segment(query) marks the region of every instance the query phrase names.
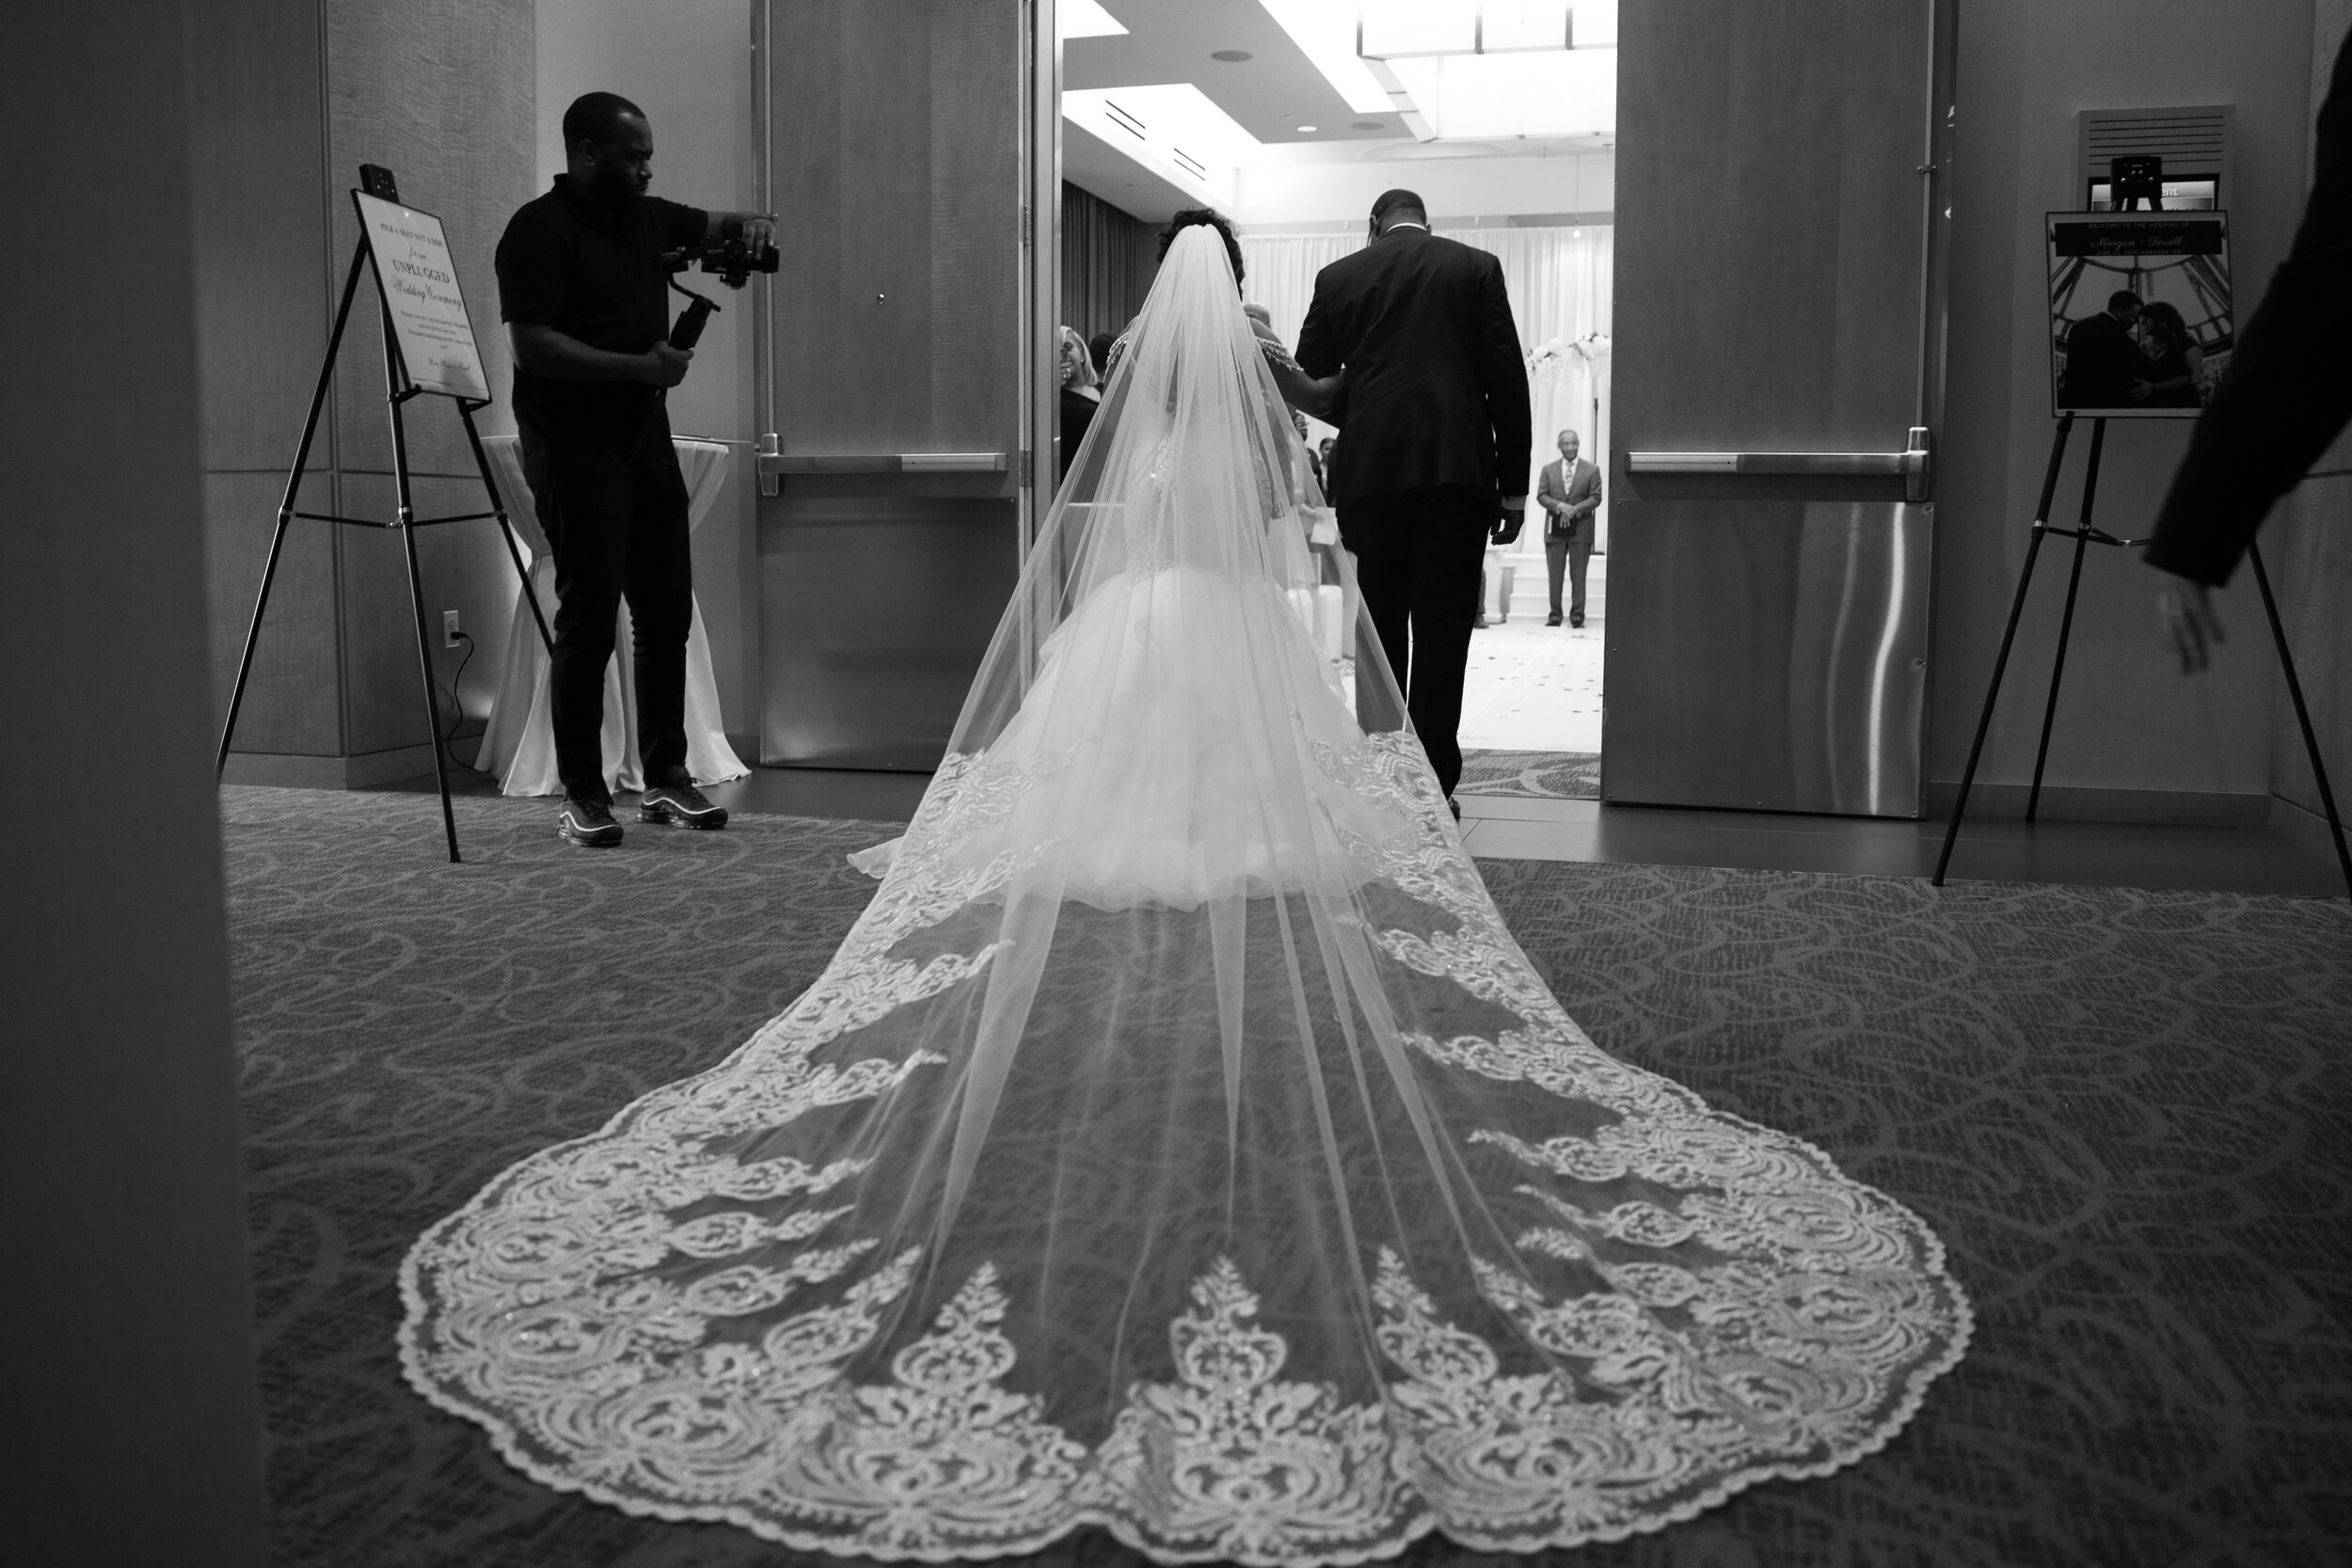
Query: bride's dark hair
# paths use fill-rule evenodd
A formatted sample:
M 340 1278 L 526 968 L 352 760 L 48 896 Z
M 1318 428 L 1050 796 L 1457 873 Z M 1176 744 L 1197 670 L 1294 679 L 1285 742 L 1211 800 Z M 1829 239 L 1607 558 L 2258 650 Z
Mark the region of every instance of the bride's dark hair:
M 1158 238 L 1157 260 L 1164 261 L 1170 246 L 1181 230 L 1188 227 L 1202 226 L 1214 228 L 1221 236 L 1232 267 L 1237 286 L 1245 275 L 1245 265 L 1239 243 L 1230 221 L 1211 209 L 1195 208 L 1177 211 Z

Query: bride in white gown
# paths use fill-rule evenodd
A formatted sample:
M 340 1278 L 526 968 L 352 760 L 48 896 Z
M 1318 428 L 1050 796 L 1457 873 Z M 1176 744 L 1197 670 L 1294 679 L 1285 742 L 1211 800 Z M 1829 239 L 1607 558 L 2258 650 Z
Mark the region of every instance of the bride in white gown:
M 1526 1550 L 1614 1538 L 1683 1519 L 1759 1480 L 1821 1475 L 1883 1447 L 1966 1343 L 1969 1307 L 1923 1223 L 1800 1141 L 1711 1111 L 1690 1091 L 1601 1053 L 1565 1014 L 1506 932 L 1465 852 L 1366 624 L 1340 661 L 1311 633 L 1314 600 L 1346 558 L 1309 546 L 1312 490 L 1216 230 L 1177 235 L 907 836 L 869 858 L 883 884 L 817 984 L 723 1063 L 631 1104 L 600 1132 L 523 1160 L 419 1241 L 405 1268 L 404 1366 L 424 1397 L 487 1428 L 506 1458 L 547 1483 L 662 1518 L 726 1520 L 799 1549 L 927 1561 L 1027 1552 L 1091 1525 L 1162 1561 L 1349 1562 L 1393 1555 L 1431 1529 L 1479 1549 Z

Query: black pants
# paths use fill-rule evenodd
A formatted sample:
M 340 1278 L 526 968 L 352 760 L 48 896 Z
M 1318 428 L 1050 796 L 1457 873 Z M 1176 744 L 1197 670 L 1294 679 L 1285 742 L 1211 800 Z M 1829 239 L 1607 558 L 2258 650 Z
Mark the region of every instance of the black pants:
M 559 604 L 553 625 L 550 707 L 558 771 L 567 798 L 610 800 L 601 754 L 604 673 L 614 647 L 618 609 L 626 597 L 631 615 L 640 755 L 647 784 L 667 783 L 685 764 L 684 698 L 686 646 L 693 606 L 687 491 L 673 450 L 664 442 L 647 461 L 628 471 L 606 471 L 566 461 L 524 432 L 521 450 L 537 515 L 554 552 Z
M 1457 738 L 1468 651 L 1477 612 L 1485 550 L 1498 510 L 1493 493 L 1444 487 L 1362 498 L 1339 509 L 1342 542 L 1354 555 L 1365 605 L 1397 684 L 1405 691 L 1410 719 L 1443 791 L 1451 797 L 1462 772 L 1462 759 Z M 1359 707 L 1359 717 L 1369 729 L 1394 727 L 1392 719 Z
M 1566 533 L 1546 537 L 1550 614 L 1556 617 L 1562 614 L 1563 575 L 1565 566 L 1572 587 L 1569 614 L 1580 621 L 1585 614 L 1587 572 L 1594 546 L 1591 543 L 1571 544 Z

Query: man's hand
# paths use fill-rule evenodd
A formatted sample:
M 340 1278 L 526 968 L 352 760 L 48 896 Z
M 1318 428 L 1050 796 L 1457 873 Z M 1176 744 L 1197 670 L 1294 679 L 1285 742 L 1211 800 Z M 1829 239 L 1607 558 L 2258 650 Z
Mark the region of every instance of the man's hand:
M 714 212 L 711 215 L 711 227 L 707 236 L 722 241 L 740 239 L 755 248 L 774 243 L 776 221 L 771 214 L 744 212 Z
M 655 344 L 643 356 L 644 365 L 642 379 L 663 388 L 675 387 L 683 381 L 693 355 L 691 350 L 680 350 L 662 341 Z
M 2182 675 L 2200 673 L 2210 666 L 2212 649 L 2226 641 L 2226 633 L 2210 600 L 2210 591 L 2205 584 L 2172 577 L 2159 594 L 2157 608 L 2163 637 L 2176 657 Z
M 1522 495 L 1518 497 L 1504 497 L 1500 499 L 1497 521 L 1490 530 L 1490 543 L 1497 545 L 1508 545 L 1517 542 L 1524 527 L 1527 497 Z

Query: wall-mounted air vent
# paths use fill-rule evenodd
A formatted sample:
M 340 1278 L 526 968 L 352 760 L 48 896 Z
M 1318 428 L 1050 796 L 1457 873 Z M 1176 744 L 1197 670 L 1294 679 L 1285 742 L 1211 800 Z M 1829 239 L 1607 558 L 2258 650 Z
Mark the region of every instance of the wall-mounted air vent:
M 2106 207 L 2110 161 L 2117 156 L 2152 155 L 2162 159 L 2168 208 L 2225 207 L 2230 197 L 2234 112 L 2232 104 L 2164 108 L 2081 110 L 2077 115 L 2078 150 L 2074 198 L 2085 207 Z

